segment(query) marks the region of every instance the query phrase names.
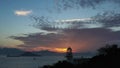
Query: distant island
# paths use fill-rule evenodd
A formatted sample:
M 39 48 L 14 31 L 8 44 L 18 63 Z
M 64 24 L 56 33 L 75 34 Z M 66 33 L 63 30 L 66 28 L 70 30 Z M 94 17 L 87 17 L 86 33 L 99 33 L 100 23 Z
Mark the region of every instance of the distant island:
M 40 56 L 42 55 L 38 55 L 31 52 L 26 52 L 20 55 L 21 56 L 29 56 L 27 57 L 32 56 L 32 57 L 35 56 Z

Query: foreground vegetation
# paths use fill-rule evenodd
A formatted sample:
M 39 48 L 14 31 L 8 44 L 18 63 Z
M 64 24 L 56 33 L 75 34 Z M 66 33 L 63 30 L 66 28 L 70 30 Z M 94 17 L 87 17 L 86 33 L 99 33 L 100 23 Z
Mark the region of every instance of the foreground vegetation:
M 114 45 L 116 44 L 112 45 L 108 45 L 99 49 L 98 50 L 98 54 L 95 56 L 89 59 L 89 61 L 86 61 L 82 63 L 76 64 L 71 63 L 66 61 L 60 61 L 52 65 L 46 65 L 42 67 L 45 68 L 120 68 L 120 47 L 119 49 L 118 45 Z

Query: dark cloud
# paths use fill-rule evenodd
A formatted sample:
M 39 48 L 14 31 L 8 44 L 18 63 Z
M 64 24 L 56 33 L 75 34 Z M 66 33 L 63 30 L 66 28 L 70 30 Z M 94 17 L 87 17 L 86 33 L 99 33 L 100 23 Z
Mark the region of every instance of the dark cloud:
M 58 3 L 56 3 L 58 7 L 56 8 L 63 10 L 64 8 L 64 10 L 72 8 L 77 8 L 77 9 L 81 7 L 84 8 L 93 7 L 91 8 L 96 8 L 96 6 L 97 6 L 104 3 L 108 2 L 109 3 L 114 3 L 120 5 L 120 1 L 118 0 L 60 0 L 56 1 Z
M 34 22 L 33 27 L 44 30 L 53 31 L 51 30 L 56 30 L 58 28 L 53 24 L 56 24 L 52 21 L 50 21 L 48 17 L 42 16 L 39 17 L 35 16 L 31 16 L 31 18 Z
M 21 47 L 25 49 L 29 49 L 42 47 L 47 48 L 62 47 L 68 47 L 70 46 L 75 50 L 82 52 L 92 51 L 95 50 L 100 47 L 105 45 L 107 43 L 115 43 L 119 41 L 120 41 L 120 32 L 112 32 L 112 31 L 108 29 L 99 28 L 95 28 L 93 29 L 68 29 L 60 31 L 59 32 L 55 34 L 55 33 L 44 34 L 40 33 L 28 34 L 28 35 L 23 37 L 21 36 L 12 36 L 11 38 L 13 39 L 22 41 L 24 43 L 23 45 L 19 45 L 19 47 Z
M 94 28 L 94 27 L 97 28 L 98 27 L 98 28 L 108 28 L 108 27 L 120 27 L 120 13 L 116 13 L 114 11 L 113 12 L 105 12 L 100 14 L 100 13 L 88 19 L 84 19 L 84 20 L 74 20 L 74 21 L 67 21 L 68 22 L 64 21 L 64 23 L 71 24 L 69 27 L 73 28 L 80 29 L 80 28 L 88 28 L 92 26 Z M 87 27 L 85 27 L 86 25 Z M 87 25 L 88 25 L 88 26 Z M 90 25 L 91 25 L 91 26 Z M 93 26 L 92 26 L 93 25 Z M 101 25 L 101 26 L 100 26 Z M 96 27 L 95 27 L 96 26 Z
M 31 18 L 34 20 L 35 20 L 34 28 L 35 27 L 39 29 L 50 31 L 62 30 L 60 29 L 64 30 L 65 29 L 77 29 L 92 28 L 106 28 L 107 29 L 113 27 L 120 27 L 120 13 L 110 12 L 106 12 L 102 13 L 100 15 L 100 13 L 90 18 L 76 19 L 61 20 L 55 21 L 51 21 L 47 18 L 42 16 L 40 17 L 35 17 L 35 16 Z
M 95 16 L 93 18 L 94 21 L 101 23 L 106 27 L 112 27 L 117 26 L 115 27 L 120 26 L 120 13 L 110 12 L 105 12 L 102 14 L 98 14 Z
M 48 46 L 49 45 L 50 46 L 51 45 L 52 46 L 54 44 L 58 43 L 58 40 L 59 42 L 62 42 L 64 39 L 62 39 L 64 36 L 63 35 L 62 36 L 59 34 L 50 33 L 50 34 L 42 34 L 42 33 L 28 34 L 26 37 L 16 37 L 16 36 L 11 36 L 11 38 L 16 39 L 17 40 L 23 41 L 23 43 L 27 44 L 27 45 L 33 45 L 33 48 L 34 46 L 38 46 L 39 44 L 44 46 Z M 52 45 L 51 44 L 52 44 Z
M 50 48 L 55 47 L 60 47 L 64 46 L 64 42 L 66 41 L 64 34 L 60 35 L 62 34 L 50 33 L 46 34 L 42 33 L 32 33 L 34 34 L 29 34 L 25 36 L 11 36 L 10 38 L 21 41 L 25 44 L 18 45 L 20 48 L 27 49 L 27 50 L 41 46 L 42 47 L 52 47 Z

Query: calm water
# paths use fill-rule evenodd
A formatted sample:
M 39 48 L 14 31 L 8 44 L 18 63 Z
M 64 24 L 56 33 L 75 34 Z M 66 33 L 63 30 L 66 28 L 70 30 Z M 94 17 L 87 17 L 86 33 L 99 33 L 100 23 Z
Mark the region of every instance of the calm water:
M 64 60 L 65 59 L 64 56 L 44 56 L 40 57 L 0 57 L 0 68 L 36 68 L 40 67 L 44 65 L 51 64 L 55 63 L 60 60 Z

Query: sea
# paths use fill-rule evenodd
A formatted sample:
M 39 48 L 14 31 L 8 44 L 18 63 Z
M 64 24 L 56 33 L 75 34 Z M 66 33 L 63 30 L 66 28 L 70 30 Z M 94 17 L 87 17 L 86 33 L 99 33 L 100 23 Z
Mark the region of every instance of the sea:
M 0 59 L 0 68 L 40 68 L 45 65 L 51 65 L 59 61 L 65 60 L 65 57 L 63 56 L 47 56 L 33 57 L 7 57 L 1 56 Z

